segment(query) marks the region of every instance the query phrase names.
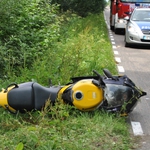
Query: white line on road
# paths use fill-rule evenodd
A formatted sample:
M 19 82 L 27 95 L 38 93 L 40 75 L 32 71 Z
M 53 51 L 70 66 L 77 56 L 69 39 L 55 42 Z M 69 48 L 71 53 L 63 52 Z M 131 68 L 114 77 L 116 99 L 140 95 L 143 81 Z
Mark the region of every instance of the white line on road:
M 117 55 L 119 54 L 118 51 L 114 51 L 114 54 Z
M 117 47 L 113 45 L 113 47 L 112 45 L 113 49 L 116 49 Z
M 115 57 L 115 59 L 119 64 L 121 61 L 122 60 L 118 57 Z
M 115 42 L 110 42 L 113 44 L 115 44 Z
M 125 72 L 124 68 L 122 67 L 124 66 L 118 66 L 118 71 L 121 72 Z
M 131 124 L 133 132 L 135 136 L 142 135 L 143 135 L 143 132 L 140 122 L 137 122 L 131 121 Z

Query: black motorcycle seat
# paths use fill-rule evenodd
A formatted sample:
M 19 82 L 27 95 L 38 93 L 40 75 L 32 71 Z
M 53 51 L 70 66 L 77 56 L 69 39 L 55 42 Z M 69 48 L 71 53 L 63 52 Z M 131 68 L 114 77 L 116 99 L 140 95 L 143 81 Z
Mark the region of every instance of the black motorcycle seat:
M 59 91 L 61 87 L 59 86 L 52 86 L 48 88 L 45 87 L 40 85 L 41 84 L 35 83 L 33 85 L 34 98 L 35 102 L 35 109 L 39 110 L 41 109 L 41 105 L 42 107 L 48 99 L 49 101 L 50 99 L 51 103 L 55 103 L 55 101 L 57 98 L 58 91 Z
M 48 88 L 41 85 L 35 82 L 28 82 L 20 84 L 16 87 L 9 91 L 8 94 L 7 99 L 8 97 L 8 102 L 9 106 L 10 106 L 16 110 L 25 110 L 29 111 L 34 110 L 41 110 L 43 106 L 44 108 L 45 102 L 49 99 L 53 104 L 57 98 L 57 95 L 59 91 L 61 88 L 60 86 L 52 86 Z

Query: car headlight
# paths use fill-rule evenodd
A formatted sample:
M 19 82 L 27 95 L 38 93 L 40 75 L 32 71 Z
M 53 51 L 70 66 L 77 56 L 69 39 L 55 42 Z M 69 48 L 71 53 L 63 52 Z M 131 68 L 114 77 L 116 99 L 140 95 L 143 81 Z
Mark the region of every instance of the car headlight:
M 122 19 L 118 19 L 119 24 L 120 23 L 124 23 L 124 20 Z
M 136 32 L 136 30 L 134 26 L 130 24 L 128 27 L 128 31 L 131 32 Z

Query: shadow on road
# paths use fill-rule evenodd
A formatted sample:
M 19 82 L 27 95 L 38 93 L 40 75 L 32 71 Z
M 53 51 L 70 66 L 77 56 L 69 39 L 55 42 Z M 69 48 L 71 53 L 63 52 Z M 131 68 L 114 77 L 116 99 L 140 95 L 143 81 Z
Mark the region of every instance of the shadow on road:
M 150 45 L 130 45 L 130 48 L 142 50 L 140 49 L 149 50 L 150 50 Z

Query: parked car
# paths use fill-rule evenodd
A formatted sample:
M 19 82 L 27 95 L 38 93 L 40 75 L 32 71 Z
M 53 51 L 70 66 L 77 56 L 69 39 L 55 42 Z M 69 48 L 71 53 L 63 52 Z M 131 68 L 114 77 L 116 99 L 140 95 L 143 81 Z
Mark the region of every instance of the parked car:
M 129 47 L 131 44 L 133 45 L 137 44 L 142 45 L 150 45 L 150 8 L 135 8 L 130 17 L 131 18 L 127 17 L 123 18 L 128 21 L 127 22 L 127 23 L 125 31 L 125 40 L 124 38 L 125 43 L 125 47 Z

